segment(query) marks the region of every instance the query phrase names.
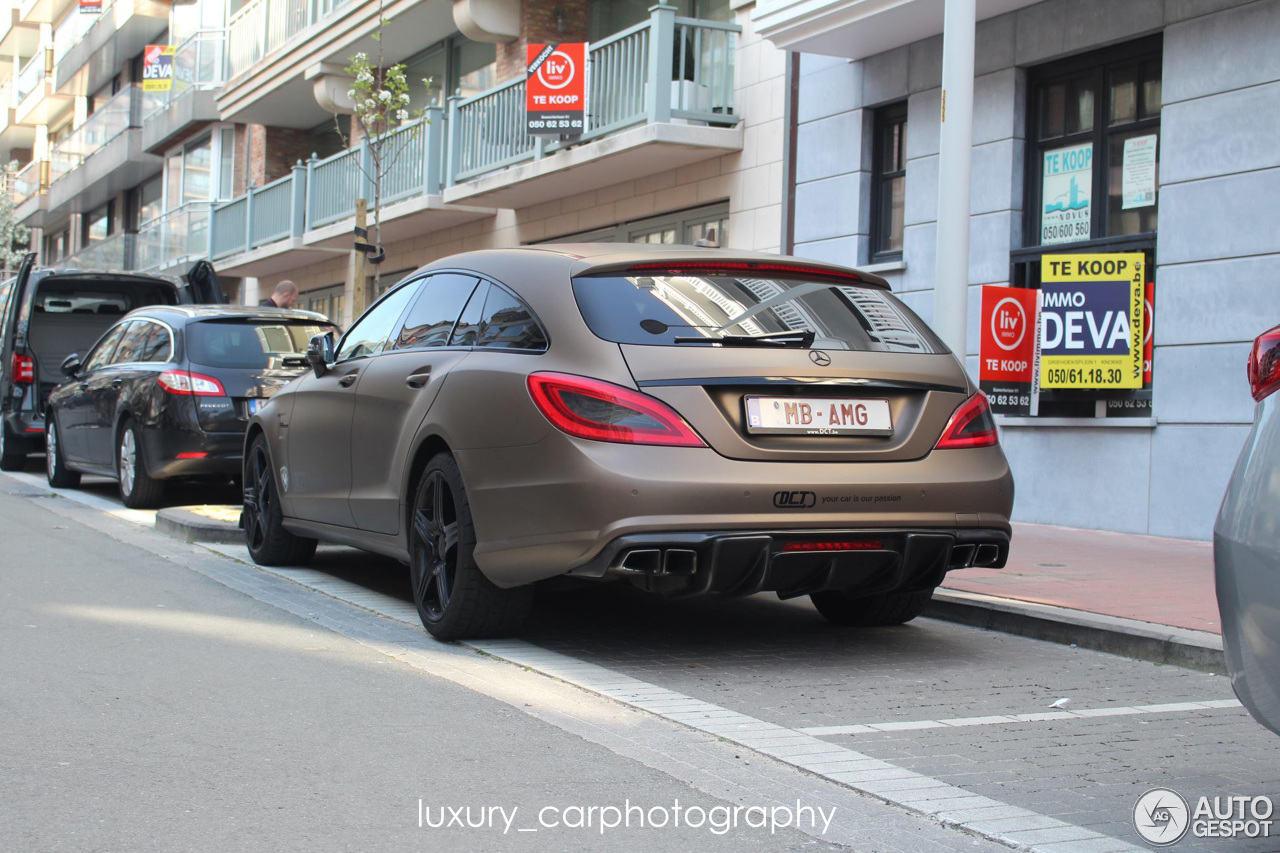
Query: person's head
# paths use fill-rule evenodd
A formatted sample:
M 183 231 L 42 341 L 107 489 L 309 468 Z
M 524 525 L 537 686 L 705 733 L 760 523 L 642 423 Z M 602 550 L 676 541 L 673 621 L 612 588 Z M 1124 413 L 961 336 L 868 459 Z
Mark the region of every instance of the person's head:
M 290 308 L 296 300 L 299 292 L 297 287 L 291 280 L 282 280 L 275 288 L 273 293 L 272 300 L 278 307 L 285 308 Z

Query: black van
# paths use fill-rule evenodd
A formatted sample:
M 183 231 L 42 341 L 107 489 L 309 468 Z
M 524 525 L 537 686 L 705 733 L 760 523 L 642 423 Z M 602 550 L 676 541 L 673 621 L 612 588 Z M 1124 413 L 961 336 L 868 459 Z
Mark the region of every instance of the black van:
M 16 276 L 0 284 L 0 470 L 11 471 L 24 468 L 27 454 L 44 451 L 45 414 L 49 393 L 65 379 L 60 365 L 69 354 L 87 352 L 104 332 L 131 310 L 148 305 L 219 304 L 225 301 L 212 266 L 206 261 L 199 261 L 181 278 L 157 274 L 85 271 L 72 269 L 34 268 L 35 254 L 26 255 Z

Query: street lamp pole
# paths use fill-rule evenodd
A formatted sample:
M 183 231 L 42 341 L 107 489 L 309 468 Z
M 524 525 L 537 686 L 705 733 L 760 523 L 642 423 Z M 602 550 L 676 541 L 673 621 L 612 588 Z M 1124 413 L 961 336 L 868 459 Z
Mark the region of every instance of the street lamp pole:
M 945 0 L 942 69 L 942 86 L 935 281 L 933 326 L 945 343 L 962 359 L 966 354 L 966 333 L 967 329 L 971 164 L 976 13 L 975 0 Z

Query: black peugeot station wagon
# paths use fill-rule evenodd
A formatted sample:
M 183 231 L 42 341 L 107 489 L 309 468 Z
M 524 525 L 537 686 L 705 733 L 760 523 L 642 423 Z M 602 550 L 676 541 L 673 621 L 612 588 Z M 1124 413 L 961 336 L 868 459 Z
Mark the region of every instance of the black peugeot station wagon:
M 82 472 L 117 478 L 121 500 L 132 508 L 151 506 L 160 499 L 166 479 L 210 477 L 226 481 L 240 472 L 244 432 L 251 416 L 281 387 L 308 368 L 304 355 L 310 338 L 334 329 L 325 316 L 311 312 L 267 307 L 193 306 L 155 306 L 134 311 L 117 322 L 83 357 L 74 352 L 61 363 L 67 380 L 50 394 L 44 422 L 48 481 L 55 487 L 76 487 Z
M 35 254 L 28 254 L 15 277 L 0 282 L 0 470 L 12 471 L 24 468 L 28 455 L 43 450 L 45 429 L 44 416 L 52 390 L 65 378 L 58 367 L 70 353 L 86 353 L 105 331 L 132 310 L 150 305 L 217 304 L 225 302 L 215 271 L 207 261 L 197 261 L 183 278 L 160 274 L 35 267 Z

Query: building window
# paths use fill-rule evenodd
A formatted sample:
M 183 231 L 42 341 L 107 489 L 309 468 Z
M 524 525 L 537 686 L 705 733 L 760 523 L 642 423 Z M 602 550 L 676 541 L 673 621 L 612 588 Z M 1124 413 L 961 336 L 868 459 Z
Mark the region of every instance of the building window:
M 871 254 L 873 262 L 901 258 L 903 247 L 906 171 L 907 104 L 903 102 L 878 109 L 874 117 L 871 237 Z
M 1028 246 L 1055 246 L 1093 240 L 1155 234 L 1157 226 L 1158 194 L 1158 144 L 1161 104 L 1161 45 L 1158 37 L 1044 66 L 1033 73 L 1029 89 L 1028 130 Z
M 590 231 L 560 236 L 538 242 L 607 242 L 653 244 L 673 244 L 694 245 L 703 240 L 704 247 L 712 243 L 720 247 L 728 246 L 729 213 L 727 203 L 722 203 L 645 219 L 619 223 Z
M 114 222 L 111 213 L 112 204 L 108 203 L 84 215 L 82 221 L 82 245 L 86 247 L 103 240 L 110 236 L 114 231 Z

